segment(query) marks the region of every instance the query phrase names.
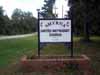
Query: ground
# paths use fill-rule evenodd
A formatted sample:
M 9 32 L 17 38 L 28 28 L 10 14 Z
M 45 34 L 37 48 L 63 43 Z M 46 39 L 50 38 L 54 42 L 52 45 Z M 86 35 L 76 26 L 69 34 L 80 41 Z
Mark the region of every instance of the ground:
M 19 64 L 18 64 L 22 56 L 26 55 L 30 56 L 32 55 L 36 55 L 37 53 L 37 36 L 28 36 L 30 37 L 18 38 L 10 39 L 0 40 L 0 75 L 40 75 L 37 73 L 31 73 L 29 74 L 20 72 L 19 68 Z M 94 36 L 96 37 L 91 37 L 92 40 L 94 40 L 90 43 L 86 43 L 88 44 L 81 42 L 80 43 L 80 38 L 82 37 L 74 37 L 74 55 L 86 54 L 89 58 L 90 56 L 92 68 L 94 69 L 95 75 L 100 75 L 100 37 L 98 37 Z M 52 44 L 54 45 L 48 45 L 44 48 L 41 50 L 41 54 L 43 55 L 45 54 L 52 55 L 56 54 L 57 55 L 63 54 L 65 55 L 69 55 L 70 53 L 70 49 L 66 47 L 62 44 L 56 45 Z M 42 75 L 47 75 L 45 74 L 39 74 Z

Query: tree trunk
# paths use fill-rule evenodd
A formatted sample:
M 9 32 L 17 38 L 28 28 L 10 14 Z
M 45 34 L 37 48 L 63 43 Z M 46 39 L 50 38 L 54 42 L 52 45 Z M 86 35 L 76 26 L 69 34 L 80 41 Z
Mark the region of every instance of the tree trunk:
M 89 28 L 89 26 L 87 22 L 84 26 L 84 36 L 83 41 L 88 42 L 90 41 Z
M 88 2 L 85 6 L 85 12 L 82 13 L 85 13 L 84 18 L 84 34 L 83 41 L 86 42 L 90 42 L 90 38 L 89 29 L 90 24 L 89 26 L 90 19 L 89 12 L 88 13 L 89 9 Z

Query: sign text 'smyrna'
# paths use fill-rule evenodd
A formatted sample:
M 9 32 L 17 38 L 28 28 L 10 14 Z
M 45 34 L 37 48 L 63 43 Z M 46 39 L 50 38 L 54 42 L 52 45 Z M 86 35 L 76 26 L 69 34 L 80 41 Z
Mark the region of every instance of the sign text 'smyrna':
M 40 38 L 40 42 L 71 42 L 71 20 L 40 20 L 39 23 L 39 30 Z

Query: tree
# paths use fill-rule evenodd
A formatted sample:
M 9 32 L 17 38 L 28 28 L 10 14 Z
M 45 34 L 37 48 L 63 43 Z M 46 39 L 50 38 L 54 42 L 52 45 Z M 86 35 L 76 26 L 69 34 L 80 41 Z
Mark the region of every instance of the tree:
M 43 7 L 42 8 L 43 12 L 41 12 L 41 15 L 45 18 L 51 18 L 56 16 L 53 14 L 53 5 L 55 4 L 55 0 L 44 0 L 45 3 Z
M 5 14 L 3 18 L 4 20 L 3 31 L 3 35 L 10 35 L 12 31 L 10 30 L 12 30 L 11 26 L 12 28 L 11 22 L 8 16 L 6 15 Z
M 24 31 L 29 32 L 27 33 L 33 32 L 37 31 L 36 30 L 37 21 L 35 17 L 34 18 L 31 12 L 25 12 L 24 11 L 22 21 L 24 22 L 22 24 L 24 28 Z
M 0 34 L 1 34 L 5 33 L 3 32 L 4 30 L 4 17 L 3 19 L 4 15 L 4 12 L 3 7 L 0 6 Z
M 94 35 L 95 34 L 96 35 L 100 35 L 100 30 L 99 32 L 100 28 L 100 24 L 99 26 L 100 22 L 99 20 L 100 18 L 100 13 L 99 15 L 100 11 L 100 1 L 98 0 L 87 0 L 89 1 L 84 0 L 83 2 L 85 2 L 83 3 L 87 5 L 87 23 L 89 26 L 89 30 L 91 26 L 91 30 L 90 33 Z
M 13 30 L 12 28 L 12 34 L 15 34 L 24 33 L 19 31 L 22 29 L 21 26 L 20 21 L 23 13 L 21 9 L 17 9 L 17 7 L 13 12 L 12 16 L 11 19 L 12 17 L 11 23 L 12 21 L 12 26 Z
M 83 29 L 84 21 L 84 17 L 85 13 L 82 12 L 86 9 L 84 9 L 84 6 L 81 0 L 79 3 L 79 0 L 77 1 L 73 0 L 69 0 L 69 4 L 70 8 L 69 15 L 70 18 L 74 20 L 72 20 L 73 22 L 73 28 L 74 34 L 79 35 L 83 35 Z
M 84 33 L 84 39 L 85 41 L 89 41 L 90 40 L 89 36 L 91 33 L 94 34 L 94 30 L 93 30 L 95 25 L 97 27 L 94 28 L 99 28 L 98 27 L 100 28 L 98 19 L 100 18 L 96 16 L 100 16 L 100 14 L 98 14 L 100 11 L 98 8 L 100 7 L 99 2 L 100 4 L 100 1 L 96 0 L 69 0 L 69 6 L 71 7 L 69 13 L 69 15 L 73 20 L 74 29 L 74 33 L 78 33 L 79 32 L 83 35 Z M 94 29 L 98 32 L 99 33 L 98 31 L 100 30 L 96 29 L 98 30 Z
M 12 20 L 13 30 L 13 34 L 18 34 L 31 33 L 36 31 L 36 18 L 34 17 L 33 16 L 31 12 L 25 12 L 20 9 L 15 9 L 12 15 Z
M 0 35 L 8 35 L 15 34 L 13 35 L 18 34 L 31 33 L 36 31 L 36 27 L 37 23 L 36 25 L 37 21 L 35 17 L 34 18 L 31 12 L 25 12 L 20 9 L 15 9 L 11 17 L 11 19 L 8 19 L 10 18 L 6 15 L 4 15 L 4 12 L 3 7 L 0 7 Z

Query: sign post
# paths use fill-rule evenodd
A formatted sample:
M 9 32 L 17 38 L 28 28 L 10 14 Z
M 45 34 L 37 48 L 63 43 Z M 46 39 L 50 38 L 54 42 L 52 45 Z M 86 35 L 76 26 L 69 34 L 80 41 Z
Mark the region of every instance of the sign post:
M 40 38 L 39 31 L 39 19 L 40 9 L 37 9 L 37 14 L 38 12 L 37 18 L 38 16 L 38 23 L 37 21 L 38 27 L 38 55 L 40 58 L 40 40 L 39 36 Z
M 40 44 L 43 43 L 70 43 L 71 45 L 71 57 L 73 57 L 73 42 L 72 31 L 71 20 L 70 19 L 66 19 L 60 18 L 61 19 L 57 18 L 59 19 L 38 19 L 38 42 L 39 40 L 38 45 L 38 54 L 40 57 Z

